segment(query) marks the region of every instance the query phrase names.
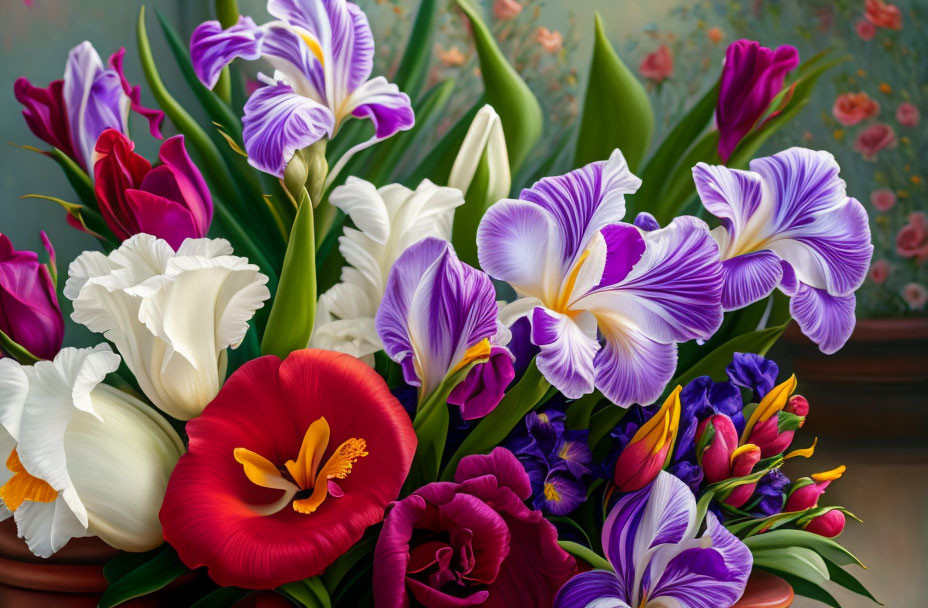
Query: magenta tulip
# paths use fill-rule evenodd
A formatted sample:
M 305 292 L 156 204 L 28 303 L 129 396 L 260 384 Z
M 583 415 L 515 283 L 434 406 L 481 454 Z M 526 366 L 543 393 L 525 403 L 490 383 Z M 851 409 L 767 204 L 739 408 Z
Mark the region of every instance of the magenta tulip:
M 13 341 L 39 359 L 52 359 L 61 348 L 64 330 L 63 320 L 59 306 L 54 285 L 48 267 L 38 261 L 38 255 L 31 251 L 16 251 L 7 236 L 0 234 L 0 329 Z M 52 262 L 54 261 L 54 250 L 43 231 L 42 240 Z
M 718 154 L 726 163 L 737 145 L 755 126 L 765 113 L 771 102 L 782 89 L 786 74 L 799 65 L 799 56 L 796 48 L 786 45 L 778 47 L 775 51 L 761 46 L 757 41 L 737 40 L 728 47 L 722 74 L 716 113 L 716 121 L 719 132 Z
M 164 239 L 176 250 L 186 238 L 201 238 L 207 235 L 213 212 L 212 199 L 202 175 L 187 153 L 182 135 L 175 136 L 163 142 L 159 154 L 160 165 L 153 168 L 146 159 L 133 152 L 134 143 L 119 131 L 110 129 L 103 132 L 95 145 L 96 161 L 94 165 L 95 189 L 101 213 L 107 225 L 121 242 L 134 234 L 145 233 Z
M 817 507 L 819 499 L 831 482 L 840 478 L 846 470 L 846 466 L 842 465 L 827 472 L 813 474 L 810 478 L 801 478 L 795 482 L 786 502 L 785 512 L 800 511 Z M 831 510 L 810 520 L 803 528 L 809 531 L 823 536 L 832 537 L 837 536 L 843 530 L 846 520 L 844 513 L 838 510 Z

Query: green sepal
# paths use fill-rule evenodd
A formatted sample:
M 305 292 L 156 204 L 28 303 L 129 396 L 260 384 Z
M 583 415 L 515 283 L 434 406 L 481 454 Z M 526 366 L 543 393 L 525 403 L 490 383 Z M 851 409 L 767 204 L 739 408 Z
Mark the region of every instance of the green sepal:
M 0 348 L 4 353 L 23 365 L 32 365 L 41 360 L 25 348 L 14 341 L 4 332 L 0 329 Z
M 798 430 L 803 424 L 805 420 L 805 416 L 800 416 L 784 410 L 780 410 L 778 413 L 777 427 L 779 433 Z
M 604 570 L 611 572 L 614 570 L 610 562 L 587 547 L 571 541 L 562 540 L 558 540 L 558 544 L 563 550 L 577 558 L 583 560 L 595 569 Z

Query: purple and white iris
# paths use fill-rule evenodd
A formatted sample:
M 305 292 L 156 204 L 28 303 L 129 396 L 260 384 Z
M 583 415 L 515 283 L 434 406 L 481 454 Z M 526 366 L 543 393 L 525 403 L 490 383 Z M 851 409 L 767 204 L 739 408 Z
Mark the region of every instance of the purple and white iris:
M 45 89 L 33 86 L 26 78 L 19 78 L 14 85 L 15 96 L 25 107 L 23 114 L 28 125 L 35 135 L 72 158 L 93 178 L 94 149 L 98 138 L 106 129 L 114 129 L 128 136 L 130 110 L 138 113 L 148 119 L 151 134 L 160 139 L 161 135 L 159 127 L 164 116 L 162 111 L 141 106 L 141 87 L 130 85 L 124 74 L 123 67 L 124 47 L 113 53 L 105 67 L 97 51 L 90 42 L 84 41 L 69 51 L 63 80 L 54 81 Z
M 535 362 L 545 378 L 568 398 L 577 398 L 598 388 L 608 399 L 623 407 L 635 402 L 649 404 L 659 396 L 675 371 L 677 342 L 709 338 L 721 324 L 721 271 L 718 248 L 704 223 L 693 217 L 679 217 L 666 227 L 644 233 L 636 226 L 620 222 L 625 212 L 624 194 L 634 193 L 642 182 L 629 171 L 622 153 L 617 149 L 607 161 L 595 162 L 562 176 L 544 178 L 521 193 L 519 200 L 505 199 L 489 207 L 477 231 L 478 258 L 483 269 L 494 278 L 510 283 L 520 297 L 501 311 L 501 320 L 508 324 L 522 316 L 530 317 L 532 342 L 541 348 Z
M 669 473 L 661 472 L 654 482 L 642 489 L 621 498 L 607 517 L 602 534 L 602 547 L 615 572 L 595 570 L 576 575 L 561 588 L 555 600 L 554 608 L 657 608 L 673 606 L 683 608 L 722 608 L 732 606 L 742 595 L 753 565 L 751 551 L 723 526 L 711 511 L 706 514 L 706 532 L 697 539 L 696 500 L 684 483 Z
M 487 414 L 498 404 L 513 376 L 512 357 L 505 345 L 510 337 L 508 330 L 498 324 L 494 289 L 488 275 L 458 260 L 450 243 L 430 236 L 409 247 L 396 261 L 387 280 L 385 292 L 375 319 L 376 328 L 387 354 L 401 366 L 407 383 L 419 387 L 420 404 L 451 374 L 474 361 L 483 360 L 472 368 L 463 382 L 458 385 L 462 392 L 452 394 L 448 402 L 460 405 L 463 419 L 474 419 Z
M 375 136 L 342 156 L 344 161 L 355 152 L 414 125 L 414 116 L 408 96 L 383 77 L 370 78 L 373 65 L 374 41 L 367 18 L 358 6 L 344 0 L 267 0 L 267 10 L 276 20 L 258 27 L 250 17 L 242 16 L 234 26 L 223 31 L 218 21 L 207 21 L 196 28 L 191 39 L 191 58 L 198 77 L 207 87 L 214 88 L 222 69 L 237 57 L 252 60 L 264 57 L 275 70 L 273 77 L 258 76 L 267 85 L 259 88 L 245 104 L 243 139 L 250 163 L 257 168 L 280 177 L 294 153 L 325 137 L 332 138 L 345 119 L 351 116 L 371 119 L 375 127 Z
M 777 287 L 790 298 L 790 312 L 804 333 L 827 354 L 835 353 L 846 342 L 854 327 L 855 292 L 866 276 L 872 252 L 867 214 L 860 202 L 847 196 L 845 182 L 838 177 L 839 167 L 829 152 L 792 148 L 773 156 L 752 160 L 749 172 L 699 163 L 693 169 L 695 184 L 705 208 L 723 223 L 711 232 L 719 244 L 724 275 L 722 303 L 726 310 L 737 309 L 766 297 Z

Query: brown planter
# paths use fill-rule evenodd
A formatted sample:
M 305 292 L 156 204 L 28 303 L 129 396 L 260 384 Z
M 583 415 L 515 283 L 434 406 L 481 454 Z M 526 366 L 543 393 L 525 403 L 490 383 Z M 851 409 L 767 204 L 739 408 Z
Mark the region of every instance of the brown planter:
M 794 597 L 794 592 L 791 586 L 784 580 L 768 572 L 761 570 L 754 570 L 751 574 L 744 592 L 741 598 L 732 608 L 786 608 L 792 605 Z
M 928 424 L 928 318 L 859 320 L 851 337 L 842 350 L 832 355 L 823 355 L 815 345 L 802 334 L 795 323 L 790 324 L 778 349 L 781 367 L 794 370 L 799 381 L 799 392 L 808 398 L 812 408 L 807 427 L 808 432 L 823 436 L 832 436 L 847 439 L 923 439 Z
M 59 551 L 47 559 L 38 558 L 31 553 L 23 540 L 18 538 L 14 521 L 10 518 L 0 523 L 0 608 L 94 608 L 107 585 L 103 572 L 103 565 L 119 552 L 94 537 L 72 539 Z M 180 601 L 199 581 L 196 573 L 189 573 L 158 593 L 127 602 L 122 605 L 131 608 L 185 605 Z

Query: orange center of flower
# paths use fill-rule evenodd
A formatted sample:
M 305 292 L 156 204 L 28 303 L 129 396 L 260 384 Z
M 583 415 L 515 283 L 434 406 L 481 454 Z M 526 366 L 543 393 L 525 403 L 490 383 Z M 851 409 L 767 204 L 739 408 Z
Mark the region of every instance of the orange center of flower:
M 24 501 L 29 501 L 46 503 L 54 501 L 59 493 L 46 482 L 29 474 L 20 461 L 16 450 L 14 449 L 8 458 L 6 464 L 7 469 L 14 474 L 0 489 L 0 499 L 11 512 L 16 511 Z
M 340 489 L 329 479 L 346 479 L 357 459 L 368 455 L 365 439 L 350 438 L 338 446 L 324 464 L 320 466 L 329 443 L 331 429 L 323 416 L 311 424 L 305 433 L 297 459 L 286 461 L 283 471 L 265 458 L 245 448 L 234 448 L 234 457 L 242 466 L 246 477 L 253 483 L 261 487 L 284 490 L 285 494 L 277 502 L 253 508 L 261 514 L 268 515 L 278 512 L 291 502 L 294 510 L 305 515 L 315 512 L 330 493 L 330 483 L 334 486 L 331 490 L 333 496 L 340 496 Z M 289 479 L 283 475 L 288 473 Z

